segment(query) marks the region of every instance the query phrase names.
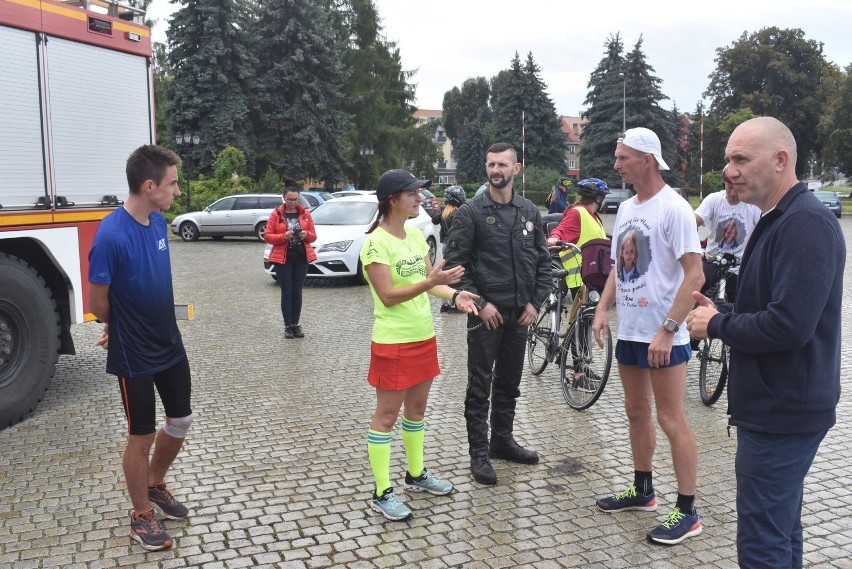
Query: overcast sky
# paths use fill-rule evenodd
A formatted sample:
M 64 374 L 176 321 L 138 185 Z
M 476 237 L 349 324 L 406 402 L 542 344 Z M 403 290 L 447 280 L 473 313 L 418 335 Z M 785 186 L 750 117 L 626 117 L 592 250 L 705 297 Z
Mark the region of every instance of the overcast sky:
M 708 77 L 715 67 L 716 48 L 729 46 L 745 32 L 752 33 L 769 26 L 803 29 L 806 39 L 822 42 L 825 58 L 843 68 L 852 63 L 852 0 L 717 0 L 713 2 L 628 1 L 622 0 L 571 2 L 556 0 L 491 0 L 484 2 L 463 0 L 375 0 L 387 38 L 398 43 L 404 68 L 417 71 L 412 80 L 417 86 L 417 107 L 440 110 L 444 93 L 471 77 L 491 77 L 509 66 L 516 50 L 524 60 L 529 51 L 542 70 L 541 75 L 559 114 L 576 116 L 583 108 L 589 76 L 604 55 L 604 43 L 611 34 L 620 33 L 627 53 L 642 36 L 646 60 L 662 83 L 661 90 L 671 99 L 661 102 L 668 109 L 675 103 L 681 111 L 692 112 L 709 82 Z M 154 41 L 164 41 L 168 18 L 174 6 L 164 0 L 154 0 L 148 15 L 160 19 L 154 30 Z

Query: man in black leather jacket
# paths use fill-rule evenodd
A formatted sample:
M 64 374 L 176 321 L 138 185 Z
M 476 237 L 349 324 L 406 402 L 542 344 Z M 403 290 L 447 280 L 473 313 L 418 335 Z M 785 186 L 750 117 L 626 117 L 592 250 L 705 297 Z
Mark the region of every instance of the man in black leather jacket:
M 468 383 L 465 406 L 472 474 L 477 482 L 492 485 L 496 483 L 496 474 L 490 462 L 494 458 L 527 464 L 539 462 L 538 453 L 519 447 L 513 436 L 513 425 L 526 345 L 527 327 L 532 324 L 551 287 L 550 258 L 538 208 L 531 202 L 513 191 L 513 179 L 520 169 L 516 151 L 510 143 L 496 143 L 487 150 L 486 169 L 489 180 L 489 189 L 460 207 L 453 219 L 451 237 L 445 256 L 445 269 L 460 264 L 466 269 L 458 288 L 481 295 L 479 316 L 468 316 Z M 490 416 L 491 428 L 490 444 L 488 430 L 489 398 L 493 395 Z

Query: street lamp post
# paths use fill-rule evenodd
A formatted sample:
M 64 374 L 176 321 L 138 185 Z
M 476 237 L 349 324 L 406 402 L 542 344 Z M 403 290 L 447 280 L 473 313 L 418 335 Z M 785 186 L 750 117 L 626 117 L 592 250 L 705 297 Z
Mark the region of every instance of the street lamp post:
M 623 85 L 622 110 L 622 135 L 626 130 L 626 77 L 624 73 L 620 71 L 619 75 L 622 80 Z M 625 190 L 625 183 L 622 178 L 622 190 Z
M 185 133 L 183 134 L 175 134 L 175 140 L 176 146 L 180 147 L 182 145 L 193 145 L 188 148 L 188 153 L 192 153 L 192 147 L 197 146 L 200 141 L 200 136 L 197 134 Z M 190 170 L 187 166 L 185 170 L 185 177 L 187 181 L 186 196 L 186 213 L 192 211 L 191 202 L 191 181 Z M 189 163 L 188 156 L 186 162 Z

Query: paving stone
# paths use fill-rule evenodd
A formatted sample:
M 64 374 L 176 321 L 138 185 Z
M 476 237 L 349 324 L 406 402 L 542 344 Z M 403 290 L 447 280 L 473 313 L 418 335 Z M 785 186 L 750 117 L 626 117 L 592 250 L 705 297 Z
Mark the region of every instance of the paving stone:
M 697 394 L 697 362 L 690 362 L 685 408 L 699 445 L 698 505 L 706 531 L 672 549 L 648 545 L 644 534 L 662 520 L 677 495 L 669 446 L 659 431 L 655 476 L 661 511 L 609 515 L 596 511 L 594 500 L 625 488 L 633 476 L 620 383 L 615 369 L 599 402 L 579 413 L 564 405 L 556 371 L 549 366 L 539 378 L 525 372 L 517 412 L 515 437 L 541 454 L 540 464 L 527 466 L 495 460 L 499 485 L 485 488 L 470 479 L 463 405 L 466 382 L 465 317 L 438 312 L 440 301 L 432 300 L 442 373 L 433 384 L 427 414 L 425 457 L 427 468 L 456 485 L 453 494 L 442 497 L 404 492 L 402 485 L 406 462 L 397 424 L 391 449 L 392 484 L 416 514 L 409 522 L 389 522 L 369 509 L 372 481 L 365 440 L 376 397 L 366 381 L 373 314 L 369 289 L 346 282 L 309 282 L 304 292 L 303 340 L 284 340 L 278 288 L 261 269 L 263 244 L 250 239 L 227 240 L 171 241 L 176 301 L 195 303 L 196 319 L 179 323 L 193 373 L 193 410 L 198 416 L 168 479 L 174 494 L 193 511 L 189 521 L 164 521 L 177 546 L 168 552 L 145 552 L 128 537 L 128 502 L 121 467 L 127 430 L 114 379 L 104 372 L 105 353 L 94 345 L 100 328 L 91 323 L 72 327 L 77 356 L 61 356 L 53 384 L 32 417 L 0 432 L 0 565 L 17 569 L 53 567 L 218 568 L 376 568 L 410 566 L 423 568 L 594 567 L 611 568 L 736 567 L 733 463 L 737 439 L 728 436 L 724 402 L 706 408 Z M 806 567 L 852 568 L 852 522 L 846 513 L 851 509 L 852 399 L 843 396 L 838 409 L 838 423 L 825 438 L 807 480 L 803 512 Z M 842 378 L 845 395 L 852 389 L 852 349 L 843 345 Z M 843 304 L 844 337 L 852 336 L 852 286 Z M 852 236 L 852 216 L 843 217 L 840 225 Z M 845 277 L 852 284 L 852 263 Z

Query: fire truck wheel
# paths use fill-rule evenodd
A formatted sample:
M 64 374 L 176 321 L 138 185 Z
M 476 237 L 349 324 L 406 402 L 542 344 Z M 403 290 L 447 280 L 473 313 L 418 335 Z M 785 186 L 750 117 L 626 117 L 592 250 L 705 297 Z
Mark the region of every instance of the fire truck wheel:
M 199 230 L 193 223 L 189 222 L 185 222 L 180 225 L 179 229 L 179 233 L 181 237 L 184 241 L 194 241 L 198 240 L 199 236 Z
M 0 348 L 0 428 L 17 423 L 29 414 L 43 397 L 55 371 L 60 343 L 60 319 L 55 302 L 43 278 L 30 266 L 22 260 L 7 254 L 0 254 Z

